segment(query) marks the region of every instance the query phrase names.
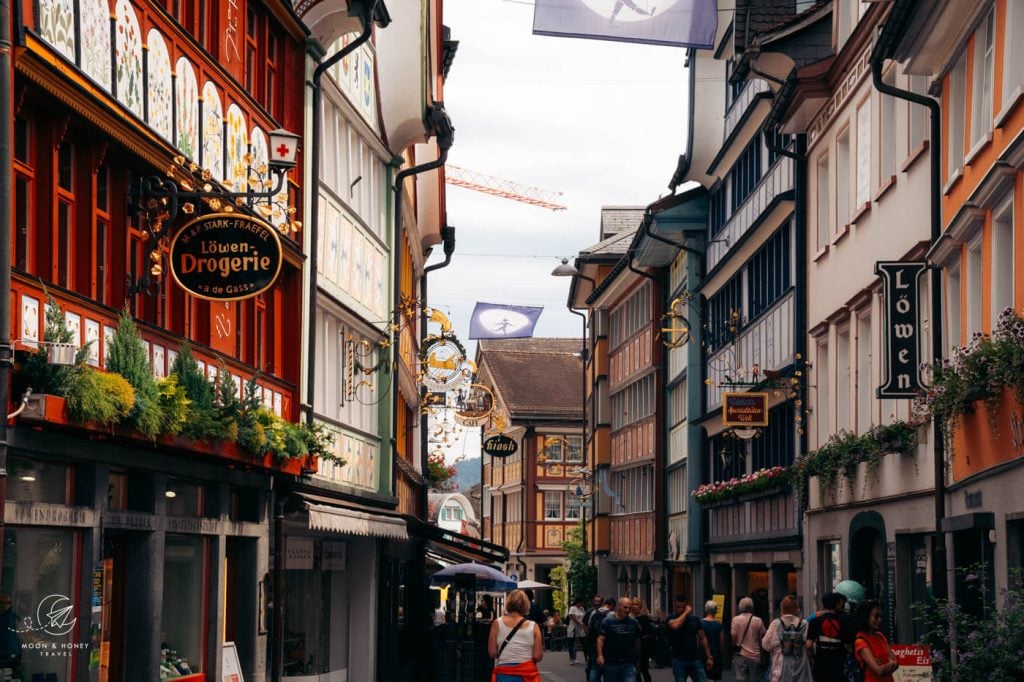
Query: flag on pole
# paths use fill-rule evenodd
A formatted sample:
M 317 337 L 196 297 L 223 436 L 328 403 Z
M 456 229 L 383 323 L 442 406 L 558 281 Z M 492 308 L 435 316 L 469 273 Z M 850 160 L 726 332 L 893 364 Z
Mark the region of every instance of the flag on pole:
M 470 321 L 469 339 L 525 338 L 532 337 L 534 328 L 543 309 L 543 307 L 518 306 L 477 302 Z
M 677 46 L 701 49 L 713 49 L 717 26 L 717 0 L 535 0 L 533 34 Z

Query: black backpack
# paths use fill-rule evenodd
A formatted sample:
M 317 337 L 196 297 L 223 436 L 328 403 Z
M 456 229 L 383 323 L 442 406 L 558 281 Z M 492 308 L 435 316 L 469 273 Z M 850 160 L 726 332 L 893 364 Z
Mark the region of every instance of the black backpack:
M 602 613 L 599 609 L 592 608 L 584 615 L 584 622 L 587 628 L 586 638 L 589 643 L 596 643 L 599 634 L 598 630 L 601 622 L 608 613 Z

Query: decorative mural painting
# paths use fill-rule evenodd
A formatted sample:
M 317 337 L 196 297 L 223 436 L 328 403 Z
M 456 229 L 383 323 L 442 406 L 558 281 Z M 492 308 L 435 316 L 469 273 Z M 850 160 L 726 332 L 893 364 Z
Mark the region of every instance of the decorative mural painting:
M 75 60 L 75 45 L 74 2 L 70 0 L 38 0 L 38 29 L 41 37 L 73 63 Z
M 107 91 L 111 90 L 110 18 L 109 4 L 105 0 L 81 0 L 79 7 L 80 25 L 81 35 L 90 38 L 82 42 L 81 50 L 82 70 Z
M 223 110 L 219 94 L 213 82 L 207 81 L 203 87 L 202 144 L 202 165 L 211 172 L 212 176 L 218 180 L 224 180 L 224 147 Z
M 176 74 L 175 86 L 176 90 L 176 118 L 175 145 L 189 159 L 198 161 L 199 136 L 198 131 L 199 105 L 199 94 L 197 80 L 191 63 L 183 57 L 177 61 L 175 70 Z
M 147 89 L 149 126 L 167 140 L 173 140 L 173 119 L 172 76 L 170 60 L 165 40 L 157 30 L 151 30 L 147 36 L 148 54 L 147 64 L 148 72 Z
M 236 104 L 231 104 L 227 111 L 227 158 L 226 181 L 230 181 L 231 191 L 244 192 L 248 190 L 248 163 L 249 155 L 248 148 L 247 129 L 244 114 Z
M 116 14 L 116 61 L 116 86 L 118 99 L 141 119 L 144 115 L 143 98 L 143 78 L 141 29 L 134 9 L 128 0 L 118 0 Z
M 40 339 L 40 303 L 38 299 L 26 295 L 22 295 L 21 300 L 21 339 L 24 344 L 32 348 L 36 348 Z

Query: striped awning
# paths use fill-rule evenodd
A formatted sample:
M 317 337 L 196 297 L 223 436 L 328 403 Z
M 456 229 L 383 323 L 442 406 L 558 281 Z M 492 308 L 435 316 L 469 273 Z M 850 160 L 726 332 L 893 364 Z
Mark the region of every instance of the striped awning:
M 406 541 L 409 537 L 405 521 L 399 518 L 383 515 L 376 515 L 339 506 L 317 504 L 306 502 L 308 512 L 310 529 L 331 532 L 341 535 L 353 535 L 363 537 L 375 537 Z

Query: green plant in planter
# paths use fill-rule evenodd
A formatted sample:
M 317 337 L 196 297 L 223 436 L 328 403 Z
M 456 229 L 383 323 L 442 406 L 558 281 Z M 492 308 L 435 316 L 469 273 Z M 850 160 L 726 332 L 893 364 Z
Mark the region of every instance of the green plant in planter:
M 923 421 L 898 421 L 889 424 L 873 427 L 863 434 L 858 435 L 847 431 L 842 431 L 832 436 L 824 446 L 803 456 L 794 466 L 794 479 L 799 482 L 800 495 L 806 505 L 808 484 L 811 477 L 818 476 L 820 501 L 824 503 L 826 496 L 838 492 L 844 482 L 853 482 L 858 464 L 865 461 L 869 480 L 876 475 L 882 458 L 889 453 L 917 455 L 917 432 Z
M 106 370 L 122 375 L 135 389 L 135 404 L 128 420 L 128 425 L 153 441 L 161 431 L 163 424 L 163 416 L 160 404 L 160 392 L 151 370 L 149 359 L 135 323 L 129 311 L 126 307 L 120 314 L 118 327 L 107 346 Z
M 91 341 L 76 351 L 74 366 L 52 365 L 48 358 L 48 343 L 73 343 L 74 335 L 67 325 L 63 310 L 52 297 L 47 296 L 43 342 L 35 352 L 29 354 L 23 365 L 22 376 L 25 386 L 31 388 L 36 393 L 60 396 L 67 396 L 69 390 L 88 358 Z
M 161 427 L 160 432 L 164 434 L 176 434 L 180 432 L 188 421 L 191 413 L 190 406 L 191 402 L 188 398 L 184 387 L 179 384 L 178 375 L 172 374 L 157 381 L 157 386 L 159 393 L 159 405 L 161 413 Z
M 84 366 L 76 375 L 67 392 L 66 405 L 68 416 L 72 421 L 80 423 L 94 423 L 105 426 L 112 426 L 120 422 L 130 414 L 135 404 L 135 393 L 133 388 L 122 376 L 112 373 L 101 372 Z
M 181 431 L 184 435 L 195 440 L 204 440 L 223 437 L 218 431 L 217 414 L 215 407 L 215 394 L 214 387 L 201 370 L 192 353 L 191 344 L 184 342 L 179 349 L 178 354 L 171 368 L 171 373 L 177 376 L 179 385 L 189 401 L 188 410 L 188 417 Z

